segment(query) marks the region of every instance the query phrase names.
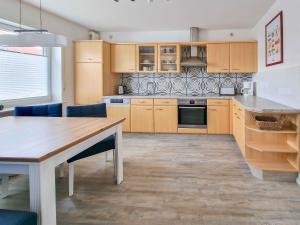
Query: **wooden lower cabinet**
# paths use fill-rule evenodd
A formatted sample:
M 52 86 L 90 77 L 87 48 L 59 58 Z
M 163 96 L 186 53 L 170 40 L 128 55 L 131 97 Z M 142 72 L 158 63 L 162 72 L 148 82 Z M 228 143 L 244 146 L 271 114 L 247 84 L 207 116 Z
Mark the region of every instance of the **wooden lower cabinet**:
M 154 113 L 153 106 L 133 105 L 131 105 L 131 132 L 151 133 L 155 132 L 154 131 Z
M 233 100 L 233 104 L 232 108 L 233 108 L 232 114 L 233 112 L 232 118 L 233 116 L 233 134 L 241 151 L 244 157 L 245 155 L 245 122 L 244 109 L 243 109 L 234 101 Z
M 230 110 L 229 106 L 208 106 L 208 134 L 230 134 Z
M 178 107 L 176 106 L 154 106 L 154 123 L 155 133 L 177 133 L 178 121 L 177 116 L 178 118 Z
M 108 105 L 107 108 L 107 113 L 108 117 L 121 118 L 126 118 L 126 119 L 123 123 L 123 132 L 131 132 L 131 112 L 130 105 L 128 105 L 122 106 L 124 105 L 119 106 L 115 105 Z

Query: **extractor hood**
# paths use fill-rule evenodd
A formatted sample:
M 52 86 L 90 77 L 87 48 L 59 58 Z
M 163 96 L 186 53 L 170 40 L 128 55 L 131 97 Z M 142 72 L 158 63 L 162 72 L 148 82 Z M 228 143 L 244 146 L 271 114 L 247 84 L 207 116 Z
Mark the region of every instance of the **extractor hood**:
M 191 49 L 190 53 L 191 57 L 182 59 L 181 66 L 188 67 L 202 67 L 208 65 L 198 57 L 198 46 L 194 45 L 193 46 L 193 42 L 198 42 L 199 40 L 199 28 L 195 27 L 191 27 L 190 30 L 190 35 Z

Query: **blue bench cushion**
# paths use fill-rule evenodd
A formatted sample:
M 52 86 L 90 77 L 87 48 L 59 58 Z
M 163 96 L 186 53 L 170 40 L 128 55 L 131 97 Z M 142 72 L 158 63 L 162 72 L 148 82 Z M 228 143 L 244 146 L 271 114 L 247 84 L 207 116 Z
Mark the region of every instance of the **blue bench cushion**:
M 0 225 L 37 225 L 37 213 L 18 211 L 6 210 L 0 209 Z
M 106 105 L 105 103 L 101 103 L 101 104 L 88 105 L 78 106 L 68 106 L 67 109 L 67 117 L 107 117 L 106 109 Z
M 15 107 L 15 116 L 27 116 L 46 117 L 62 117 L 62 104 L 58 103 L 60 104 L 41 105 L 35 106 L 21 106 Z
M 107 138 L 96 144 L 84 151 L 78 154 L 67 161 L 69 163 L 71 163 L 78 160 L 104 152 L 114 149 L 115 149 L 115 137 L 116 136 L 112 135 Z

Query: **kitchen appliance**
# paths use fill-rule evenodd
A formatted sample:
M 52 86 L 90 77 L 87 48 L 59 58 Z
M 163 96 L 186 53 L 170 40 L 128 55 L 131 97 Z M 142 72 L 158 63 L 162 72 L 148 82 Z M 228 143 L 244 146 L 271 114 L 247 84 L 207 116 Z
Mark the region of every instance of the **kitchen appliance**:
M 125 94 L 125 87 L 121 85 L 119 86 L 118 87 L 118 94 L 121 95 Z
M 188 67 L 202 67 L 207 65 L 207 63 L 203 61 L 204 60 L 199 57 L 199 53 L 198 46 L 195 44 L 193 44 L 193 42 L 196 43 L 199 42 L 199 35 L 200 29 L 197 27 L 191 27 L 190 30 L 190 42 L 192 43 L 190 49 L 190 57 L 182 59 L 181 66 Z
M 207 128 L 207 100 L 205 99 L 179 99 L 178 102 L 178 127 L 181 128 Z
M 255 95 L 255 82 L 243 82 L 242 89 L 241 88 L 241 93 L 245 96 L 251 96 Z
M 232 96 L 236 95 L 236 91 L 234 87 L 221 87 L 219 91 L 219 95 L 226 96 Z
M 130 99 L 126 98 L 114 98 L 106 97 L 108 98 L 104 98 L 104 103 L 108 104 L 106 105 L 122 106 L 130 106 Z

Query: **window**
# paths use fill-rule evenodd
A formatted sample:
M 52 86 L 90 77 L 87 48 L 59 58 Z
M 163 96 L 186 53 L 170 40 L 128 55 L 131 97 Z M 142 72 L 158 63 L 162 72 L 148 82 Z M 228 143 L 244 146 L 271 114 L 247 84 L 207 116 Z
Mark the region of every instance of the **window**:
M 36 101 L 41 100 L 46 101 L 50 100 L 50 56 L 48 48 L 34 47 L 19 48 L 15 47 L 0 47 L 0 104 L 5 103 L 8 105 L 13 105 L 12 102 L 18 103 L 19 102 L 23 102 L 30 99 Z M 0 30 L 0 34 L 8 31 Z

